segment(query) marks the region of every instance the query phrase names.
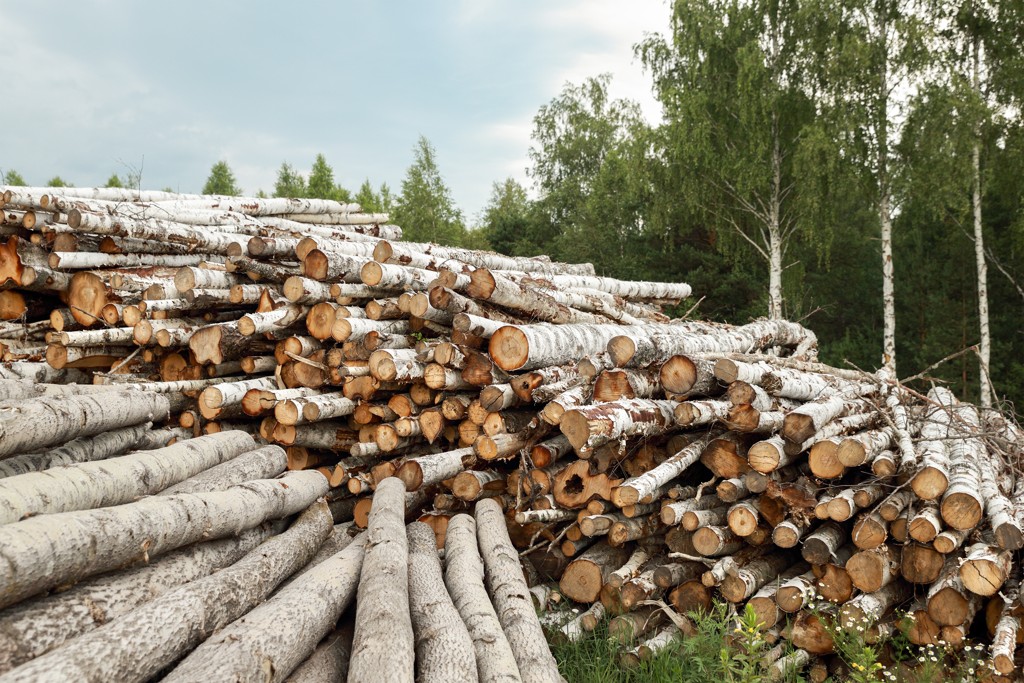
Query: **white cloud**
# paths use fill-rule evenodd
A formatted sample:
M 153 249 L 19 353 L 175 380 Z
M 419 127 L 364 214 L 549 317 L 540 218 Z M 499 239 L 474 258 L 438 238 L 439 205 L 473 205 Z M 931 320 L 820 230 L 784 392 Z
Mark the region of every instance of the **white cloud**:
M 568 62 L 553 70 L 548 80 L 548 88 L 553 96 L 568 82 L 579 83 L 587 78 L 603 73 L 611 73 L 613 77 L 610 93 L 613 97 L 630 99 L 638 102 L 645 117 L 652 122 L 661 121 L 661 107 L 651 92 L 650 79 L 633 55 L 633 46 L 642 40 L 646 33 L 668 33 L 670 10 L 665 0 L 631 0 L 628 4 L 617 0 L 576 0 L 568 3 L 559 3 L 544 11 L 539 18 L 543 25 L 553 30 L 569 32 L 586 32 L 593 36 L 593 49 L 571 55 Z

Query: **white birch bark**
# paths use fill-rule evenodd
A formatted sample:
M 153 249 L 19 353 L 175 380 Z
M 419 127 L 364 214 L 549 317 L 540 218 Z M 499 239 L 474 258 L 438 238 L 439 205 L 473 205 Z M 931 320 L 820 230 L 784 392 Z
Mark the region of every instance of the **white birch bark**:
M 698 461 L 705 447 L 717 434 L 712 433 L 701 437 L 644 474 L 628 479 L 612 491 L 612 501 L 619 507 L 647 502 L 661 488 L 680 475 Z
M 688 427 L 694 427 L 712 424 L 719 421 L 727 420 L 732 404 L 728 401 L 710 399 L 708 400 L 691 400 L 679 403 L 674 410 L 675 421 L 679 426 Z
M 324 394 L 317 396 L 306 396 L 288 401 L 294 408 L 298 415 L 296 424 L 307 422 L 316 422 L 350 415 L 354 412 L 356 404 L 342 395 L 336 394 Z
M 90 436 L 110 430 L 148 422 L 164 421 L 168 416 L 170 407 L 167 397 L 150 392 L 105 392 L 97 395 L 51 398 L 40 398 L 18 402 L 16 406 L 6 405 L 0 406 L 0 458 L 16 454 L 35 451 L 40 448 L 64 443 L 78 437 Z
M 796 344 L 814 335 L 801 326 L 785 321 L 762 320 L 740 327 L 681 324 L 631 326 L 609 325 L 549 325 L 543 324 L 507 326 L 491 338 L 489 350 L 496 363 L 507 371 L 522 369 L 527 370 L 554 365 L 559 365 L 607 350 L 616 360 L 617 365 L 624 366 L 640 355 L 644 361 L 637 366 L 665 360 L 675 355 L 734 352 L 746 353 L 767 346 Z M 649 354 L 636 353 L 623 355 L 615 350 L 612 340 L 619 336 L 659 340 L 658 347 Z M 705 333 L 682 334 L 680 327 L 700 329 Z
M 191 225 L 157 218 L 149 218 L 140 220 L 124 215 L 102 215 L 79 211 L 75 209 L 69 215 L 69 225 L 77 231 L 101 235 L 118 235 L 140 239 L 152 240 L 191 247 L 205 253 L 226 255 L 230 244 L 244 244 L 247 238 L 239 234 L 201 229 Z
M 442 246 L 429 243 L 419 243 L 382 241 L 377 244 L 374 254 L 378 261 L 425 267 L 427 263 L 442 260 L 460 261 L 476 268 L 483 268 L 506 271 L 520 271 L 529 273 L 594 275 L 593 264 L 569 264 L 552 262 L 545 257 L 512 257 L 489 252 Z
M 980 403 L 983 408 L 991 408 L 993 391 L 991 381 L 990 372 L 991 342 L 987 288 L 987 264 L 984 246 L 984 234 L 982 216 L 982 181 L 980 157 L 981 153 L 981 135 L 980 124 L 976 123 L 973 132 L 974 138 L 971 151 L 972 169 L 972 179 L 971 198 L 976 268 L 980 336 L 979 359 Z M 979 98 L 983 97 L 980 80 L 981 59 L 980 48 L 980 38 L 976 33 L 972 39 L 971 54 L 972 70 L 971 83 L 973 91 Z
M 626 582 L 637 574 L 642 566 L 650 559 L 651 555 L 645 548 L 637 546 L 633 551 L 626 563 L 611 573 L 608 578 L 606 584 L 617 588 L 622 586 Z
M 475 462 L 475 454 L 473 446 L 460 449 L 420 456 L 406 460 L 399 469 L 396 475 L 404 482 L 408 491 L 413 491 L 425 487 L 429 487 L 456 476 L 469 467 Z
M 617 366 L 644 367 L 648 365 L 668 361 L 673 355 L 714 354 L 748 354 L 776 346 L 793 347 L 795 352 L 808 353 L 817 348 L 817 339 L 813 332 L 796 323 L 780 320 L 759 320 L 747 325 L 737 327 L 719 324 L 695 322 L 678 322 L 668 326 L 650 326 L 630 329 L 624 326 L 620 328 L 623 339 L 615 338 L 608 343 L 607 350 Z
M 467 628 L 446 589 L 438 556 L 434 531 L 424 523 L 414 521 L 407 529 L 409 552 L 408 564 L 410 609 L 416 646 L 416 662 L 417 680 L 424 683 L 458 681 L 474 683 L 479 679 L 474 646 Z
M 243 532 L 235 537 L 195 544 L 169 554 L 153 562 L 123 571 L 112 572 L 78 584 L 69 590 L 19 604 L 5 610 L 0 618 L 0 674 L 43 654 L 80 635 L 106 624 L 174 588 L 209 575 L 234 563 L 273 534 L 275 525 L 266 524 Z
M 207 254 L 107 254 L 91 252 L 51 252 L 49 259 L 50 268 L 65 270 L 81 270 L 121 268 L 176 267 L 196 265 L 211 259 L 211 255 Z
M 535 612 L 522 571 L 518 554 L 510 540 L 501 506 L 491 498 L 476 503 L 477 538 L 484 564 L 488 591 L 519 668 L 523 683 L 564 683 L 554 658 L 550 652 L 542 628 Z
M 147 422 L 139 425 L 109 431 L 93 437 L 83 437 L 72 441 L 62 446 L 48 451 L 11 457 L 0 461 L 0 477 L 11 477 L 32 472 L 39 472 L 51 468 L 72 465 L 77 463 L 95 461 L 119 455 L 139 446 L 148 447 L 147 438 L 152 424 Z
M 248 482 L 222 492 L 149 498 L 134 503 L 96 510 L 70 512 L 32 518 L 0 527 L 0 555 L 6 560 L 0 567 L 0 606 L 8 606 L 42 590 L 116 568 L 140 558 L 154 557 L 199 540 L 221 538 L 304 509 L 329 489 L 327 479 L 317 471 L 290 472 L 281 479 Z
M 265 542 L 234 564 L 211 575 L 167 592 L 130 613 L 8 673 L 9 681 L 86 681 L 98 683 L 109 681 L 146 681 L 195 647 L 213 632 L 237 619 L 262 602 L 283 579 L 307 562 L 330 531 L 332 520 L 325 502 L 308 509 L 288 531 Z
M 485 269 L 478 269 L 472 274 L 468 294 L 474 298 L 488 301 L 493 304 L 515 311 L 521 311 L 532 319 L 557 324 L 591 324 L 604 322 L 604 317 L 575 310 L 557 301 L 546 292 L 525 285 L 499 273 L 493 273 Z
M 584 638 L 590 631 L 585 628 L 585 623 L 589 618 L 599 622 L 605 615 L 605 609 L 604 604 L 598 601 L 593 604 L 586 610 L 582 612 L 570 621 L 563 625 L 560 630 L 563 637 L 570 643 L 574 643 Z
M 227 462 L 212 467 L 160 492 L 160 496 L 173 495 L 184 493 L 198 493 L 222 491 L 239 484 L 249 481 L 275 478 L 287 469 L 287 454 L 280 446 L 268 445 L 241 454 Z M 233 432 L 222 432 L 218 434 L 227 434 Z
M 225 432 L 189 440 L 155 451 L 144 451 L 94 462 L 83 463 L 0 479 L 0 524 L 9 524 L 29 516 L 90 509 L 127 503 L 139 497 L 156 493 L 212 467 L 221 464 L 254 447 L 253 438 L 243 432 Z
M 977 438 L 965 432 L 978 430 L 978 415 L 973 406 L 959 405 L 953 409 L 959 423 L 956 430 L 962 437 L 948 441 L 950 466 L 949 486 L 943 494 L 940 508 L 943 520 L 949 526 L 958 530 L 973 528 L 980 522 L 986 507 L 986 495 L 995 495 L 1002 498 L 992 477 L 985 478 L 980 462 L 990 457 L 983 443 Z M 1010 520 L 999 518 L 1000 524 Z M 996 505 L 1000 505 L 1000 501 L 992 501 Z
M 622 399 L 614 402 L 602 403 L 566 411 L 562 416 L 559 425 L 560 429 L 569 439 L 577 453 L 588 452 L 603 444 L 616 439 L 635 436 L 652 436 L 663 433 L 675 425 L 675 408 L 677 404 L 673 401 L 644 399 Z
M 169 682 L 189 683 L 202 680 L 273 682 L 282 681 L 311 654 L 319 641 L 332 629 L 355 596 L 364 554 L 365 538 L 360 536 L 340 552 L 281 589 L 268 600 L 229 625 L 219 630 L 199 646 L 162 680 Z
M 129 345 L 133 343 L 134 327 L 117 327 L 113 328 L 104 328 L 93 330 L 82 330 L 54 333 L 49 336 L 50 343 L 57 343 L 67 346 L 83 347 L 120 344 Z
M 333 200 L 310 198 L 266 198 L 244 197 L 216 197 L 204 195 L 197 199 L 188 199 L 153 202 L 158 208 L 174 211 L 180 209 L 190 209 L 213 210 L 224 212 L 231 212 L 255 217 L 294 214 L 304 214 L 357 213 L 361 211 L 359 204 L 338 202 Z
M 409 609 L 408 554 L 405 526 L 405 486 L 399 479 L 390 477 L 377 484 L 366 530 L 367 542 L 358 591 L 355 635 L 350 662 L 348 680 L 354 682 L 371 681 L 414 681 L 414 638 Z
M 260 390 L 271 390 L 276 389 L 277 385 L 273 377 L 259 377 L 251 379 L 225 382 L 207 388 L 202 391 L 198 399 L 200 408 L 217 409 L 240 404 L 248 391 L 255 389 Z
M 303 319 L 308 311 L 308 307 L 295 304 L 290 304 L 271 311 L 251 313 L 244 315 L 239 321 L 239 331 L 246 336 L 260 335 L 270 333 L 290 326 Z
M 369 261 L 360 270 L 360 277 L 362 282 L 367 285 L 380 288 L 397 289 L 404 291 L 426 291 L 431 283 L 437 276 L 436 272 L 418 268 L 382 264 L 374 261 Z

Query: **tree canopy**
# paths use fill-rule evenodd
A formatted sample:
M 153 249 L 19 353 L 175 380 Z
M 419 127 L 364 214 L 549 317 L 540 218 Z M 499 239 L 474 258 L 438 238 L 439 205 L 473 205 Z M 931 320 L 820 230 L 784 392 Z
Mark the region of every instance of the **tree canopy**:
M 242 190 L 237 186 L 237 182 L 234 175 L 227 162 L 222 160 L 215 163 L 212 167 L 202 191 L 202 193 L 229 196 L 238 196 L 242 194 Z
M 394 204 L 393 220 L 401 226 L 407 239 L 414 241 L 430 241 L 446 245 L 457 245 L 466 237 L 466 230 L 461 212 L 455 205 L 450 192 L 441 175 L 436 160 L 436 151 L 425 137 L 420 136 L 413 151 L 414 159 L 402 181 L 401 194 Z

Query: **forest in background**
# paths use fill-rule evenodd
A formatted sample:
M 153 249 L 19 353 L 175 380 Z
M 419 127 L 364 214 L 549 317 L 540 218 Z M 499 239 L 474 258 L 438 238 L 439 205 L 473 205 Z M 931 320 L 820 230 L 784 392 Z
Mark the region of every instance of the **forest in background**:
M 400 189 L 366 182 L 356 191 L 340 187 L 326 158 L 318 156 L 307 174 L 282 163 L 272 196 L 320 197 L 359 202 L 367 211 L 387 211 L 409 240 L 485 248 L 512 255 L 547 254 L 556 260 L 593 263 L 599 274 L 629 279 L 689 282 L 696 295 L 675 313 L 739 324 L 768 314 L 800 321 L 816 330 L 824 362 L 873 370 L 882 363 L 886 336 L 882 227 L 890 225 L 896 375 L 905 378 L 922 372 L 949 383 L 962 399 L 981 399 L 979 302 L 987 300 L 991 343 L 989 374 L 996 401 L 1021 406 L 1024 396 L 1021 317 L 1024 312 L 1024 131 L 1019 114 L 1024 93 L 1024 0 L 679 0 L 672 5 L 672 34 L 647 36 L 634 48 L 663 107 L 663 122 L 645 122 L 636 103 L 611 98 L 606 74 L 567 86 L 534 116 L 528 189 L 512 178 L 495 182 L 489 203 L 481 215 L 469 218 L 454 203 L 429 140 L 420 136 Z M 226 161 L 216 162 L 202 191 L 230 195 L 242 194 Z M 112 176 L 107 185 L 137 186 L 141 178 Z M 5 184 L 27 184 L 15 170 L 6 171 Z M 979 235 L 985 259 L 975 258 Z M 964 351 L 934 369 L 933 363 Z M 56 176 L 47 185 L 67 185 Z

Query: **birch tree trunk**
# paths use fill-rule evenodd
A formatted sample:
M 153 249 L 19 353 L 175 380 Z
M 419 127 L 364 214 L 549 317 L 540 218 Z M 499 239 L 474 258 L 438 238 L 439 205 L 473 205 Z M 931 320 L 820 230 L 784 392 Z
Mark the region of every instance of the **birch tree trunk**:
M 163 680 L 169 682 L 188 683 L 205 680 L 263 683 L 267 681 L 281 682 L 309 656 L 319 642 L 335 625 L 354 597 L 363 559 L 365 536 L 359 536 L 343 550 L 278 591 L 272 598 L 214 634 L 188 656 Z
M 479 680 L 474 646 L 468 631 L 445 586 L 440 563 L 437 556 L 437 544 L 434 531 L 424 523 L 414 521 L 407 529 L 409 549 L 408 567 L 409 577 L 409 596 L 413 629 L 415 635 L 417 680 L 423 683 L 458 681 L 473 683 Z
M 470 515 L 458 514 L 449 521 L 445 539 L 445 567 L 444 580 L 454 604 L 467 628 L 473 642 L 480 683 L 515 683 L 521 680 L 517 663 L 484 585 L 484 568 L 477 544 L 476 522 Z
M 236 534 L 270 519 L 280 518 L 303 510 L 328 490 L 328 482 L 318 471 L 291 472 L 281 479 L 249 482 L 223 492 L 150 498 L 114 507 L 41 516 L 0 527 L 0 543 L 5 561 L 0 567 L 0 607 L 11 605 L 37 592 L 122 566 L 136 560 L 160 555 L 187 544 Z
M 984 247 L 984 235 L 982 217 L 982 182 L 980 162 L 981 133 L 980 125 L 976 124 L 974 130 L 974 140 L 972 146 L 972 211 L 976 265 L 980 340 L 979 357 L 980 403 L 983 408 L 991 408 L 993 391 L 990 374 L 991 341 L 987 287 L 987 265 Z M 980 82 L 980 36 L 975 32 L 972 43 L 972 87 L 977 97 L 982 98 Z
M 896 354 L 895 339 L 896 329 L 891 208 L 891 191 L 889 183 L 889 98 L 890 82 L 888 70 L 889 55 L 881 58 L 878 88 L 878 111 L 875 116 L 875 130 L 877 149 L 878 207 L 880 221 L 883 288 L 883 352 L 882 365 L 886 375 L 892 378 L 896 377 Z M 885 9 L 878 5 L 876 9 L 883 49 L 887 40 L 888 22 L 884 16 Z
M 396 478 L 390 477 L 377 484 L 366 530 L 367 544 L 359 584 L 354 642 L 350 660 L 348 680 L 354 683 L 367 681 L 410 682 L 414 681 L 414 638 L 409 609 L 408 554 L 405 526 L 405 484 Z
M 110 681 L 146 681 L 195 647 L 213 632 L 237 619 L 262 602 L 283 579 L 307 562 L 331 531 L 333 519 L 325 502 L 310 508 L 284 533 L 263 543 L 236 563 L 209 576 L 168 592 L 126 615 L 8 673 L 6 678 L 12 682 L 61 681 L 85 681 L 99 683 Z
M 518 665 L 523 683 L 564 683 L 546 641 L 523 575 L 518 554 L 511 543 L 501 506 L 491 498 L 477 502 L 475 511 L 478 541 L 485 568 L 488 590 Z
M 7 609 L 0 618 L 0 674 L 43 654 L 82 634 L 102 626 L 176 587 L 209 575 L 234 563 L 273 534 L 277 525 L 265 524 L 230 538 L 196 544 L 169 554 L 149 564 L 97 577 L 79 584 L 67 591 L 25 602 Z

